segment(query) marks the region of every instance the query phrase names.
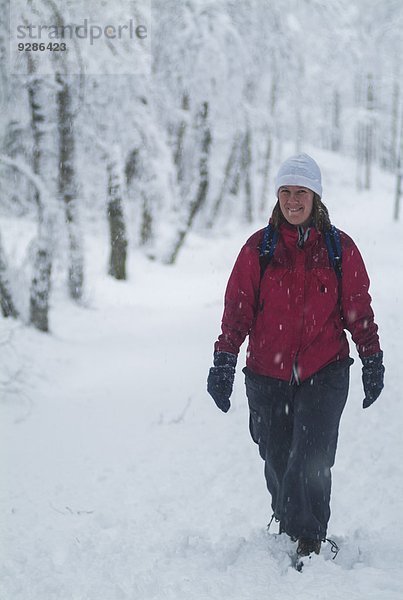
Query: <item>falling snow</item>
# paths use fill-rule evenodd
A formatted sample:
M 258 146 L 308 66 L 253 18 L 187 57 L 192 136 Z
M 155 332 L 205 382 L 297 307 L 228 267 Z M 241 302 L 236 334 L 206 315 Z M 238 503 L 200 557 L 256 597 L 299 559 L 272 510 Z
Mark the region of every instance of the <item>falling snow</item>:
M 403 587 L 402 549 L 403 477 L 401 424 L 403 408 L 400 374 L 402 329 L 401 311 L 403 256 L 400 248 L 403 235 L 401 223 L 394 224 L 394 235 L 390 235 L 394 179 L 378 172 L 373 191 L 351 197 L 354 187 L 354 164 L 329 153 L 316 151 L 327 177 L 327 201 L 335 224 L 352 235 L 369 266 L 371 293 L 385 356 L 387 384 L 379 400 L 367 410 L 362 409 L 361 365 L 352 343 L 351 390 L 341 424 L 333 482 L 329 534 L 341 547 L 334 561 L 327 544 L 300 575 L 291 568 L 287 552 L 294 544 L 264 531 L 271 512 L 260 459 L 248 431 L 248 410 L 244 388 L 245 345 L 239 357 L 231 410 L 225 415 L 218 411 L 206 391 L 206 378 L 220 321 L 225 283 L 239 248 L 260 223 L 235 228 L 225 239 L 192 234 L 177 265 L 169 268 L 145 259 L 139 252 L 131 252 L 127 283 L 113 281 L 104 274 L 107 243 L 87 232 L 86 243 L 90 289 L 86 308 L 67 302 L 58 279 L 51 315 L 52 334 L 48 336 L 0 317 L 0 438 L 1 442 L 0 489 L 1 528 L 0 597 L 5 600 L 250 600 L 258 598 L 312 600 L 400 600 Z M 2 218 L 7 253 L 15 255 L 29 238 L 29 228 Z M 384 200 L 382 211 L 376 210 L 379 196 Z M 362 227 L 362 209 L 366 210 L 366 224 Z M 276 355 L 280 363 L 283 359 L 280 348 Z M 374 239 L 385 240 L 375 247 Z

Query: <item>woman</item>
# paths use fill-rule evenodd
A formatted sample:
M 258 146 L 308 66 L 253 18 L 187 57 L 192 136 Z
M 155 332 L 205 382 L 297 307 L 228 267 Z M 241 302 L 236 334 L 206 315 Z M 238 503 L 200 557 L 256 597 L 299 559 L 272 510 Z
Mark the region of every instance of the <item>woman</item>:
M 332 228 L 327 209 L 321 200 L 322 190 L 320 168 L 310 156 L 303 154 L 287 159 L 280 167 L 275 186 L 278 200 L 268 226 L 275 235 L 270 260 L 264 269 L 262 260 L 265 230 L 257 231 L 244 245 L 236 261 L 227 286 L 221 334 L 215 344 L 214 363 L 208 375 L 208 391 L 219 408 L 225 412 L 229 411 L 238 352 L 245 338 L 249 336 L 245 374 L 246 391 L 250 410 L 250 433 L 265 463 L 265 477 L 271 497 L 274 516 L 280 523 L 280 530 L 298 542 L 297 555 L 304 556 L 320 551 L 321 541 L 325 541 L 330 512 L 331 468 L 334 464 L 339 424 L 348 394 L 351 359 L 345 329 L 350 332 L 363 365 L 362 376 L 365 397 L 362 407 L 367 408 L 377 399 L 383 387 L 383 359 L 369 293 L 369 279 L 360 253 L 349 236 Z M 338 272 L 332 259 L 328 239 L 333 230 L 339 241 L 341 268 Z

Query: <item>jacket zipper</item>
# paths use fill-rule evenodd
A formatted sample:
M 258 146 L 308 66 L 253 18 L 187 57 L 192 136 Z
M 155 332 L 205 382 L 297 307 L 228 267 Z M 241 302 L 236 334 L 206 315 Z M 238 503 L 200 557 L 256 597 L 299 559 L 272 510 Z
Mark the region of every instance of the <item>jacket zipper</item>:
M 296 354 L 293 362 L 291 375 L 290 382 L 291 385 L 300 385 L 301 382 L 298 371 L 298 357 L 301 345 L 301 341 L 305 309 L 305 289 L 306 281 L 305 262 L 306 258 L 304 252 L 304 271 L 303 288 L 302 317 L 300 327 L 298 343 Z M 299 235 L 301 243 L 301 245 L 297 244 L 301 251 L 302 251 L 305 242 L 309 236 L 310 228 L 307 228 L 301 240 L 301 231 L 299 231 Z
M 300 385 L 300 380 L 298 372 L 298 353 L 297 351 L 292 367 L 292 372 L 290 380 L 290 385 Z

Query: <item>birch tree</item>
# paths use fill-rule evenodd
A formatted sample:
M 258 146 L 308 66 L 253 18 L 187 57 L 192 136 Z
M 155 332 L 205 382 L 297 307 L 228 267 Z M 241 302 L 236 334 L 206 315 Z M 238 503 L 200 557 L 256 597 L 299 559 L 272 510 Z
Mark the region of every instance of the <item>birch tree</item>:
M 17 318 L 19 315 L 14 301 L 9 278 L 9 271 L 7 262 L 0 235 L 0 305 L 1 311 L 4 317 L 12 317 Z
M 79 95 L 78 78 L 69 74 L 74 64 L 81 63 L 79 47 L 75 44 L 72 58 L 68 58 L 69 54 L 61 52 L 53 52 L 51 56 L 57 88 L 56 96 L 57 118 L 58 153 L 58 194 L 64 206 L 65 220 L 68 244 L 67 259 L 68 293 L 73 300 L 80 300 L 83 294 L 84 278 L 84 263 L 81 226 L 80 225 L 78 199 L 78 178 L 76 170 L 76 144 L 74 99 Z M 68 7 L 61 7 L 53 0 L 41 0 L 42 4 L 48 9 L 52 22 L 56 24 L 59 31 L 64 31 L 66 27 L 66 21 L 62 11 Z
M 82 232 L 79 219 L 78 194 L 78 184 L 75 163 L 75 133 L 74 124 L 75 118 L 73 110 L 72 85 L 69 77 L 56 72 L 57 92 L 58 138 L 58 155 L 59 161 L 58 188 L 59 196 L 63 202 L 65 213 L 65 222 L 67 227 L 68 245 L 68 289 L 70 297 L 75 300 L 80 300 L 83 294 L 84 278 L 84 263 L 82 239 Z
M 396 186 L 395 191 L 394 214 L 394 220 L 397 221 L 399 220 L 401 199 L 403 191 L 402 186 L 403 188 L 403 105 L 400 110 L 400 123 L 398 141 L 396 168 Z
M 38 233 L 30 292 L 30 322 L 38 329 L 45 332 L 49 330 L 49 303 L 51 288 L 51 280 L 55 235 L 55 210 L 50 203 L 56 203 L 57 192 L 54 179 L 55 165 L 54 145 L 55 141 L 55 124 L 48 104 L 54 105 L 55 86 L 52 80 L 36 74 L 34 62 L 30 61 L 30 76 L 28 80 L 28 92 L 31 115 L 31 123 L 33 143 L 33 172 L 44 181 L 49 190 L 48 195 L 41 194 L 37 186 L 35 196 L 38 212 Z
M 126 230 L 126 225 L 123 207 L 123 179 L 121 171 L 121 161 L 118 148 L 113 148 L 109 154 L 107 160 L 108 182 L 108 194 L 107 209 L 110 237 L 110 245 L 109 274 L 117 280 L 125 280 L 127 277 L 126 271 L 127 249 L 128 244 Z
M 50 195 L 46 182 L 27 164 L 21 160 L 14 159 L 0 154 L 0 162 L 18 172 L 32 183 L 35 189 L 37 202 L 39 209 L 38 232 L 35 244 L 35 257 L 30 292 L 30 321 L 35 327 L 44 332 L 48 331 L 48 321 L 51 271 L 52 267 L 53 235 L 55 218 L 55 212 L 53 199 Z M 8 306 L 8 311 L 14 312 L 16 317 L 18 313 L 15 309 L 7 276 L 7 265 L 3 257 L 3 269 L 3 288 L 6 299 L 4 304 Z
M 199 169 L 197 189 L 193 197 L 188 204 L 186 212 L 183 222 L 178 231 L 176 240 L 174 243 L 172 252 L 168 260 L 168 264 L 173 264 L 184 241 L 187 234 L 190 229 L 197 214 L 206 202 L 209 184 L 209 164 L 210 148 L 212 140 L 209 122 L 209 106 L 208 102 L 203 102 L 197 116 L 197 121 L 200 139 Z

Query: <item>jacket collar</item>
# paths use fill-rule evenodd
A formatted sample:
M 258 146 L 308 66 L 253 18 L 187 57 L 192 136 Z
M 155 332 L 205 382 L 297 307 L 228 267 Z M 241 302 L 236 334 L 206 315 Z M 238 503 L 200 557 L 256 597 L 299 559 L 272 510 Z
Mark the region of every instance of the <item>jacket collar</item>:
M 284 241 L 286 246 L 291 247 L 297 247 L 299 242 L 301 247 L 311 246 L 318 238 L 321 235 L 313 224 L 307 227 L 303 228 L 286 223 L 281 223 L 279 230 L 280 234 Z M 309 233 L 307 235 L 307 229 L 309 229 Z M 300 230 L 303 229 L 303 234 Z M 304 240 L 301 244 L 301 239 Z

